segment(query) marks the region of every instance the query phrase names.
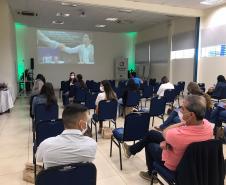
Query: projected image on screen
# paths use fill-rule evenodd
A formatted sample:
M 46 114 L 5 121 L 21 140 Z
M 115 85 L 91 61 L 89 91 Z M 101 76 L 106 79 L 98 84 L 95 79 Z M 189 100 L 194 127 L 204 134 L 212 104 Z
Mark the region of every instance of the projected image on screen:
M 92 35 L 90 34 L 78 32 L 51 31 L 45 30 L 37 30 L 37 40 L 38 56 L 38 60 L 40 64 L 94 64 L 94 47 L 92 43 Z

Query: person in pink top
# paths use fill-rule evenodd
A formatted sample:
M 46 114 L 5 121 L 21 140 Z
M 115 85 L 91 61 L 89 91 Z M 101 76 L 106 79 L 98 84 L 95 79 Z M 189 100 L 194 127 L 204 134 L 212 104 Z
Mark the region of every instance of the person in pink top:
M 161 133 L 152 129 L 142 140 L 131 146 L 130 146 L 125 143 L 123 145 L 125 155 L 129 158 L 132 155 L 134 155 L 139 152 L 145 147 L 146 163 L 148 168 L 148 172 L 140 172 L 140 176 L 147 180 L 151 180 L 152 165 L 154 161 L 164 164 L 170 171 L 175 171 L 186 149 L 191 143 L 196 142 L 205 141 L 213 138 L 213 127 L 208 120 L 204 119 L 206 108 L 206 103 L 205 99 L 201 96 L 195 95 L 190 95 L 184 98 L 183 104 L 180 111 L 182 116 L 181 118 L 182 122 L 168 127 Z

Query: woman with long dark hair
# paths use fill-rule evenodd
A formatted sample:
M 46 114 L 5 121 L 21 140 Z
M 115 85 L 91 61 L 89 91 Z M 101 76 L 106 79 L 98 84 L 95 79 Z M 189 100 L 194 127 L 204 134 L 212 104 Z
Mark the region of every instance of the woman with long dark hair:
M 110 82 L 106 80 L 105 80 L 101 82 L 100 87 L 100 91 L 101 91 L 98 95 L 95 103 L 96 105 L 96 114 L 98 114 L 98 105 L 101 100 L 115 100 L 113 99 L 117 100 L 117 97 L 111 86 Z M 101 121 L 99 122 L 100 124 L 98 133 L 101 133 L 102 131 L 103 126 L 103 122 Z
M 64 107 L 65 106 L 68 104 L 69 104 L 69 97 L 73 97 L 74 93 L 74 89 L 77 82 L 77 80 L 74 72 L 71 72 L 69 76 L 69 80 L 67 82 L 66 80 L 65 86 L 63 90 L 62 98 Z
M 36 77 L 36 79 L 34 83 L 34 85 L 32 89 L 32 93 L 31 96 L 38 95 L 40 92 L 42 87 L 46 82 L 45 78 L 42 74 L 38 74 Z
M 44 84 L 41 90 L 39 95 L 34 97 L 32 104 L 32 115 L 34 115 L 34 109 L 37 104 L 46 104 L 47 106 L 51 106 L 49 105 L 56 103 L 57 105 L 57 101 L 54 91 L 54 90 L 52 85 L 53 84 L 48 82 Z

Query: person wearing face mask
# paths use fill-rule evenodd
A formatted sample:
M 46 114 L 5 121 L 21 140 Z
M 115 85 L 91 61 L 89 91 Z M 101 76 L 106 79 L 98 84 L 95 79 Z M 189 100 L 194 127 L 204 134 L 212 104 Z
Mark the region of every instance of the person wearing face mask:
M 206 111 L 205 118 L 209 120 L 210 120 L 210 117 L 213 105 L 212 107 L 212 104 L 211 99 L 209 95 L 201 91 L 201 90 L 197 83 L 193 82 L 190 82 L 187 87 L 188 94 L 203 96 L 205 98 L 206 102 Z M 181 119 L 181 115 L 182 115 L 179 108 L 177 108 L 172 111 L 167 119 L 158 127 L 154 127 L 156 130 L 161 131 L 162 131 L 169 126 L 173 124 L 174 124 L 178 123 L 182 121 Z
M 98 105 L 101 100 L 113 100 L 113 99 L 117 100 L 117 97 L 111 86 L 110 82 L 106 80 L 105 80 L 101 82 L 100 87 L 100 92 L 97 97 L 95 102 L 96 108 L 96 114 L 93 115 L 93 117 L 97 117 L 98 115 Z M 99 129 L 98 133 L 100 134 L 102 131 L 103 126 L 103 122 L 101 121 L 99 122 L 100 126 L 99 124 Z
M 97 143 L 91 138 L 83 135 L 87 129 L 87 125 L 88 117 L 87 108 L 80 104 L 71 104 L 66 106 L 63 112 L 62 117 L 65 130 L 58 136 L 49 138 L 43 141 L 39 146 L 36 154 L 38 162 L 43 162 L 45 169 L 55 166 L 83 162 L 91 162 L 95 159 Z
M 77 81 L 76 77 L 74 72 L 71 72 L 69 76 L 69 80 L 65 83 L 65 86 L 63 90 L 62 97 L 63 105 L 65 106 L 69 104 L 69 98 L 74 96 L 74 91 L 75 85 Z
M 180 109 L 182 116 L 183 122 L 176 124 L 172 125 L 165 129 L 162 133 L 155 130 L 150 130 L 140 141 L 135 144 L 130 146 L 125 143 L 123 145 L 124 152 L 127 158 L 139 152 L 145 147 L 146 161 L 148 172 L 140 172 L 141 177 L 147 180 L 151 180 L 151 176 L 153 168 L 153 162 L 157 162 L 163 165 L 171 171 L 175 171 L 186 149 L 191 143 L 196 142 L 205 141 L 213 138 L 213 127 L 208 120 L 204 119 L 206 108 L 206 102 L 204 97 L 196 95 L 189 95 L 184 98 L 183 104 Z

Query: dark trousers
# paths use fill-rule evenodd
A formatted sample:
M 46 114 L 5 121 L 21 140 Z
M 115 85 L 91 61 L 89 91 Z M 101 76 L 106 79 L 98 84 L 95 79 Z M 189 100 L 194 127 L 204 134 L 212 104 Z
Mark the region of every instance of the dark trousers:
M 179 118 L 178 114 L 175 110 L 173 111 L 172 111 L 168 117 L 164 122 L 164 123 L 159 126 L 161 127 L 159 128 L 164 129 L 171 125 L 181 122 L 180 118 Z
M 224 108 L 220 107 L 216 107 L 212 112 L 210 117 L 210 121 L 214 123 L 215 123 L 215 125 L 219 127 L 220 126 L 222 125 L 222 120 L 220 119 L 225 119 L 226 121 L 226 110 Z
M 134 155 L 139 152 L 144 148 L 145 148 L 146 160 L 146 164 L 148 168 L 149 174 L 151 173 L 153 164 L 154 161 L 158 162 L 162 162 L 162 150 L 160 147 L 160 142 L 164 141 L 164 139 L 161 133 L 157 131 L 153 130 L 152 130 L 148 132 L 148 133 L 144 138 L 135 144 L 130 147 L 130 153 Z

